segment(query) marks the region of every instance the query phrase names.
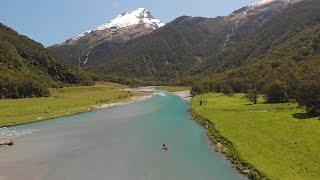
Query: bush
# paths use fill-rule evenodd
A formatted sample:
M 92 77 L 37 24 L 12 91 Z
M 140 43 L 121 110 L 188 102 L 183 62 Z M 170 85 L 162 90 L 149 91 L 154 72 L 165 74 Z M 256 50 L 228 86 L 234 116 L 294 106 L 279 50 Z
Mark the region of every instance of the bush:
M 288 97 L 288 89 L 287 84 L 278 80 L 275 81 L 269 84 L 265 87 L 265 97 L 267 102 L 270 103 L 278 103 L 287 102 L 289 98 Z
M 302 83 L 298 91 L 296 99 L 298 103 L 302 106 L 306 107 L 307 112 L 311 115 L 313 116 L 317 116 L 320 115 L 320 83 L 315 81 L 308 81 L 310 82 L 306 82 Z

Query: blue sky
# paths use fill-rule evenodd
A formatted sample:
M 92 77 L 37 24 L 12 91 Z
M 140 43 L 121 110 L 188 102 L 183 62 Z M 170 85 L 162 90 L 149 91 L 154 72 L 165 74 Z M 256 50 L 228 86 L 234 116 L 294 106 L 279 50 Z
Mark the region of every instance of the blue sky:
M 47 46 L 62 42 L 69 38 L 102 24 L 113 18 L 123 12 L 131 11 L 137 8 L 143 7 L 151 11 L 154 17 L 159 19 L 166 23 L 182 15 L 213 17 L 226 15 L 243 6 L 249 4 L 259 1 L 260 0 L 133 0 L 48 0 L 2 0 L 0 8 L 0 22 L 5 24 L 22 34 L 26 35 L 39 42 Z

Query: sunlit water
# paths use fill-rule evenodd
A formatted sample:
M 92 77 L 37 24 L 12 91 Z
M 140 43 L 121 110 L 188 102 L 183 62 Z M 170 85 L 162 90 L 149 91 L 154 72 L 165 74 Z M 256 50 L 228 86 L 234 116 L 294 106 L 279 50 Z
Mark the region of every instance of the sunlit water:
M 19 180 L 37 179 L 54 180 L 182 180 L 222 180 L 245 179 L 231 167 L 231 164 L 221 155 L 213 151 L 202 128 L 192 121 L 187 112 L 188 102 L 182 100 L 178 97 L 160 93 L 153 98 L 143 102 L 86 113 L 74 116 L 24 125 L 0 130 L 0 136 L 14 138 L 16 145 L 9 147 L 0 147 L 0 179 Z M 164 142 L 170 149 L 166 152 L 162 151 L 161 146 Z

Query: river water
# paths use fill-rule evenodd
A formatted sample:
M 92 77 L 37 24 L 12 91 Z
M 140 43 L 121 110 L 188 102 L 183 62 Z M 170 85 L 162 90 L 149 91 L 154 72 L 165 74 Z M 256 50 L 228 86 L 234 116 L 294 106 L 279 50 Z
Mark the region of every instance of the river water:
M 214 152 L 202 128 L 193 121 L 188 114 L 188 102 L 172 95 L 157 95 L 152 98 L 142 102 L 61 118 L 13 127 L 0 130 L 0 136 L 14 137 L 16 145 L 9 147 L 0 147 L 0 180 L 6 179 L 11 180 L 87 180 L 207 180 L 236 180 L 245 178 L 234 170 L 229 162 L 221 155 Z M 170 149 L 166 152 L 162 151 L 161 146 L 164 142 Z

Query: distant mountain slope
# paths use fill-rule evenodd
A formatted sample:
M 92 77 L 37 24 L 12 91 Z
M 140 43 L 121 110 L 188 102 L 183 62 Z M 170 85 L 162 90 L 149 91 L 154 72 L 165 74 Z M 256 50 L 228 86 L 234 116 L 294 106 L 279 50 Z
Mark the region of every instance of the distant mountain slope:
M 239 68 L 234 68 L 217 75 L 216 78 L 212 78 L 211 81 L 220 84 L 229 84 L 233 91 L 238 92 L 245 92 L 254 87 L 261 91 L 271 82 L 275 80 L 280 80 L 287 83 L 289 89 L 292 94 L 288 95 L 294 96 L 295 92 L 303 82 L 314 81 L 320 84 L 320 22 L 319 24 L 305 29 L 293 36 L 289 38 L 284 42 L 269 49 L 267 53 L 258 58 L 254 62 Z M 200 80 L 204 74 L 200 75 L 198 74 Z
M 92 57 L 92 52 L 96 47 L 98 45 L 102 43 L 107 44 L 106 51 L 112 51 L 113 47 L 117 48 L 120 44 L 128 40 L 133 39 L 147 34 L 165 25 L 159 20 L 154 18 L 149 11 L 143 8 L 140 8 L 136 10 L 128 13 L 123 13 L 110 21 L 92 30 L 87 31 L 79 35 L 68 40 L 62 44 L 53 46 L 48 48 L 60 56 L 64 58 L 69 60 L 78 66 L 85 66 L 88 64 L 93 64 L 96 59 Z
M 248 37 L 229 47 L 217 54 L 213 54 L 203 66 L 203 69 L 207 69 L 207 72 L 222 72 L 227 69 L 235 68 L 240 66 L 249 64 L 255 62 L 265 56 L 269 55 L 270 51 L 276 47 L 281 45 L 302 31 L 319 24 L 320 22 L 320 1 L 312 0 L 306 0 L 291 6 L 278 13 L 260 28 L 252 32 Z
M 146 82 L 167 83 L 171 81 L 180 82 L 187 80 L 191 77 L 207 74 L 218 73 L 231 69 L 236 68 L 254 63 L 269 50 L 272 46 L 283 43 L 288 38 L 294 36 L 302 30 L 318 23 L 319 14 L 318 1 L 314 0 L 265 0 L 258 3 L 246 6 L 234 12 L 227 16 L 214 18 L 190 17 L 186 16 L 180 17 L 161 28 L 150 33 L 124 42 L 112 42 L 108 41 L 102 42 L 90 50 L 90 54 L 87 57 L 88 63 L 82 67 L 91 71 L 104 74 L 108 77 L 112 77 L 116 79 L 127 78 L 132 78 L 141 80 Z M 58 55 L 66 56 L 73 53 L 67 48 L 62 48 L 63 53 L 55 51 Z
M 81 84 L 86 85 L 92 83 L 92 80 L 86 76 L 83 72 L 76 69 L 71 65 L 62 61 L 63 60 L 57 58 L 48 50 L 38 43 L 24 36 L 22 36 L 13 30 L 0 23 L 0 97 L 4 98 L 9 97 L 15 98 L 48 95 L 47 87 L 57 87 L 66 84 Z
M 255 88 L 261 91 L 271 82 L 278 80 L 285 82 L 290 90 L 290 96 L 294 96 L 297 89 L 304 83 L 310 81 L 320 82 L 320 1 L 316 0 L 306 0 L 289 7 L 270 20 L 267 24 L 260 29 L 254 32 L 247 38 L 237 43 L 220 53 L 209 58 L 201 68 L 201 72 L 192 72 L 193 75 L 199 82 L 209 75 L 211 77 L 203 82 L 205 83 L 210 82 L 210 87 L 216 91 L 220 91 L 223 85 L 235 92 L 246 92 L 251 88 Z

